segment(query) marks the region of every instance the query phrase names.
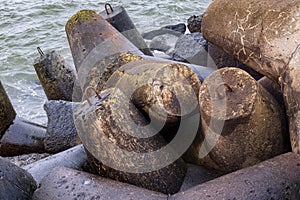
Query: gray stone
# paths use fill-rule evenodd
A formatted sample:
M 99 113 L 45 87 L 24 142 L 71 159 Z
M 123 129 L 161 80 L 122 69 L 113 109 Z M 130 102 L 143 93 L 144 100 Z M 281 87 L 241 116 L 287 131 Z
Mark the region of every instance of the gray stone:
M 46 136 L 44 142 L 45 148 L 48 152 L 53 153 L 57 153 L 75 146 L 81 142 L 77 134 L 76 125 L 75 127 L 73 116 L 73 107 L 77 104 L 73 102 L 59 101 L 52 100 L 45 103 L 44 108 L 47 113 L 48 119 L 48 126 Z
M 186 62 L 198 65 L 205 66 L 207 65 L 207 43 L 200 33 L 196 32 L 196 33 L 187 34 L 180 36 L 175 45 L 175 50 L 168 54 L 176 61 Z
M 194 187 L 186 191 L 176 194 L 168 199 L 173 200 L 192 200 L 225 199 L 236 199 L 257 200 L 255 199 L 265 200 L 274 199 L 272 200 L 289 199 L 293 200 L 300 199 L 300 155 L 292 153 L 287 153 L 266 161 L 254 166 L 237 171 L 232 173 Z
M 43 159 L 28 165 L 24 166 L 23 169 L 27 170 L 33 177 L 38 184 L 41 182 L 42 178 L 44 178 L 53 168 L 58 167 L 58 166 L 71 168 L 78 169 L 82 168 L 87 159 L 87 158 L 86 154 L 82 145 L 77 146 L 62 152 Z
M 178 41 L 178 36 L 176 36 L 169 34 L 163 34 L 165 35 L 161 35 L 154 37 L 152 41 L 151 41 L 149 46 L 151 50 L 156 50 L 164 52 L 166 52 L 174 49 L 177 39 Z
M 13 156 L 32 153 L 44 153 L 45 151 L 43 140 L 44 140 L 46 132 L 46 127 L 26 121 L 20 118 L 16 118 L 13 123 L 8 129 L 5 133 L 0 142 L 0 156 Z
M 69 199 L 92 200 L 101 199 L 120 200 L 118 199 L 127 200 L 137 199 L 150 200 L 167 200 L 169 196 L 159 193 L 148 190 L 124 183 L 119 182 L 108 179 L 83 172 L 71 169 L 65 168 L 54 168 L 51 173 L 46 177 L 42 180 L 41 186 L 34 194 L 33 200 L 58 199 Z
M 24 170 L 20 168 L 6 159 L 0 157 L 0 199 L 3 200 L 12 200 L 16 199 L 24 200 L 28 200 L 32 199 L 33 194 L 36 188 L 37 187 L 35 182 L 31 175 Z

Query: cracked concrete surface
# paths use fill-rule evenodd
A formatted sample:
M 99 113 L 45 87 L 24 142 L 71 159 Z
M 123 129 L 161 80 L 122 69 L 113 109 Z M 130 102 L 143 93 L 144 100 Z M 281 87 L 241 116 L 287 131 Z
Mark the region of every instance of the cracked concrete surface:
M 295 49 L 300 43 L 300 0 L 277 1 L 271 0 L 262 1 L 256 0 L 252 1 L 242 0 L 215 0 L 208 8 L 203 18 L 202 25 L 202 31 L 205 38 L 209 41 L 220 47 L 225 51 L 259 72 L 277 81 L 284 71 L 291 56 Z

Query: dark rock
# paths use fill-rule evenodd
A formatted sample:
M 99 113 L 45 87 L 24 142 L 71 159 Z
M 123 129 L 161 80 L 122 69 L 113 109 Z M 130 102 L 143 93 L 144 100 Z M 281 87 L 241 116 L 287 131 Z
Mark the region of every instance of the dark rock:
M 41 186 L 34 194 L 33 200 L 58 199 L 91 199 L 89 200 L 103 199 L 120 200 L 118 199 L 127 200 L 137 199 L 150 200 L 167 200 L 169 196 L 159 193 L 148 190 L 124 183 L 119 182 L 108 179 L 83 172 L 61 167 L 53 169 L 51 173 L 46 177 L 45 177 L 41 183 Z
M 78 138 L 76 127 L 74 123 L 73 116 L 73 107 L 77 103 L 62 101 L 56 101 L 52 100 L 54 101 L 49 101 L 45 103 L 44 108 L 47 114 L 48 118 L 48 126 L 44 143 L 46 151 L 52 153 L 57 153 L 70 148 L 77 145 L 80 141 L 79 136 Z
M 183 34 L 186 32 L 186 25 L 183 23 L 178 23 L 180 24 L 172 25 L 168 25 L 161 28 L 163 28 L 172 30 L 180 33 Z
M 273 200 L 286 199 L 295 200 L 300 199 L 300 155 L 292 153 L 287 153 L 261 163 L 255 166 L 249 167 L 202 184 L 183 192 L 176 194 L 168 199 L 173 200 L 195 200 L 202 199 L 200 200 L 215 199 L 241 199 L 254 200 L 258 199 L 263 200 L 275 199 Z
M 8 129 L 5 133 L 0 142 L 0 156 L 13 156 L 32 153 L 45 153 L 44 143 L 43 142 L 45 137 L 46 131 L 46 127 L 29 122 L 19 118 L 16 118 L 13 123 Z
M 148 32 L 142 34 L 142 38 L 150 40 L 157 36 L 168 34 L 173 35 L 178 37 L 183 34 L 185 33 L 186 29 L 186 25 L 183 23 L 182 23 L 175 25 L 171 25 L 165 26 L 157 30 L 155 30 Z
M 194 15 L 190 17 L 187 21 L 188 25 L 187 26 L 190 32 L 192 33 L 197 32 L 201 33 L 201 27 L 202 19 L 203 15 L 198 16 Z
M 77 169 L 81 169 L 85 162 L 86 162 L 87 156 L 81 144 L 77 146 L 62 152 L 43 159 L 23 167 L 26 170 L 30 173 L 38 184 L 39 184 L 44 177 L 54 168 L 59 166 Z
M 19 199 L 22 200 L 28 200 L 32 199 L 33 194 L 36 188 L 37 187 L 35 182 L 31 175 L 24 170 L 20 168 L 14 164 L 5 159 L 1 157 L 0 158 L 0 199 L 7 200 Z
M 192 33 L 190 34 L 182 35 L 177 41 L 175 45 L 175 49 L 168 55 L 172 56 L 173 60 L 195 64 L 203 66 L 207 66 L 207 42 L 202 36 L 200 33 Z
M 208 55 L 209 53 L 208 60 L 208 66 L 215 67 L 215 65 L 218 69 L 226 67 L 236 67 L 242 69 L 248 73 L 254 78 L 257 80 L 258 80 L 264 76 L 262 75 L 253 69 L 245 65 L 235 58 L 227 53 L 217 46 L 209 42 L 208 43 Z

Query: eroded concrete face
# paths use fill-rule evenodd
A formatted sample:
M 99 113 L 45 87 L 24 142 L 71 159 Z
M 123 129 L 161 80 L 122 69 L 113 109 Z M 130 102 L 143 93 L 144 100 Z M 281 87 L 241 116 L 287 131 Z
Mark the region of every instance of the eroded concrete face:
M 286 68 L 292 56 L 300 42 L 300 1 L 296 0 L 278 1 L 270 0 L 262 1 L 256 0 L 252 1 L 242 0 L 214 0 L 208 8 L 202 20 L 202 31 L 203 35 L 207 40 L 220 47 L 228 53 L 232 55 L 245 64 L 259 72 L 277 81 Z

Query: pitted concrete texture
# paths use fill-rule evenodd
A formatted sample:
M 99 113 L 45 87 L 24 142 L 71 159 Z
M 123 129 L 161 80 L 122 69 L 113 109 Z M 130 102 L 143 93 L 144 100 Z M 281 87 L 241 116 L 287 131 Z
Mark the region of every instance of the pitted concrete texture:
M 275 200 L 280 199 L 289 199 L 293 200 L 300 199 L 300 155 L 292 153 L 287 153 L 266 161 L 254 166 L 237 171 L 197 186 L 184 192 L 178 193 L 168 199 L 171 200 L 195 200 L 202 199 L 200 200 L 221 199 L 241 199 L 254 200 L 258 199 L 263 200 L 271 199 Z
M 87 199 L 92 200 L 101 199 L 120 200 L 118 199 L 127 200 L 135 199 L 152 200 L 158 200 L 162 199 L 167 200 L 167 195 L 137 187 L 132 185 L 115 181 L 83 172 L 67 168 L 55 168 L 50 174 L 43 179 L 41 186 L 34 194 L 33 200 L 58 199 Z

